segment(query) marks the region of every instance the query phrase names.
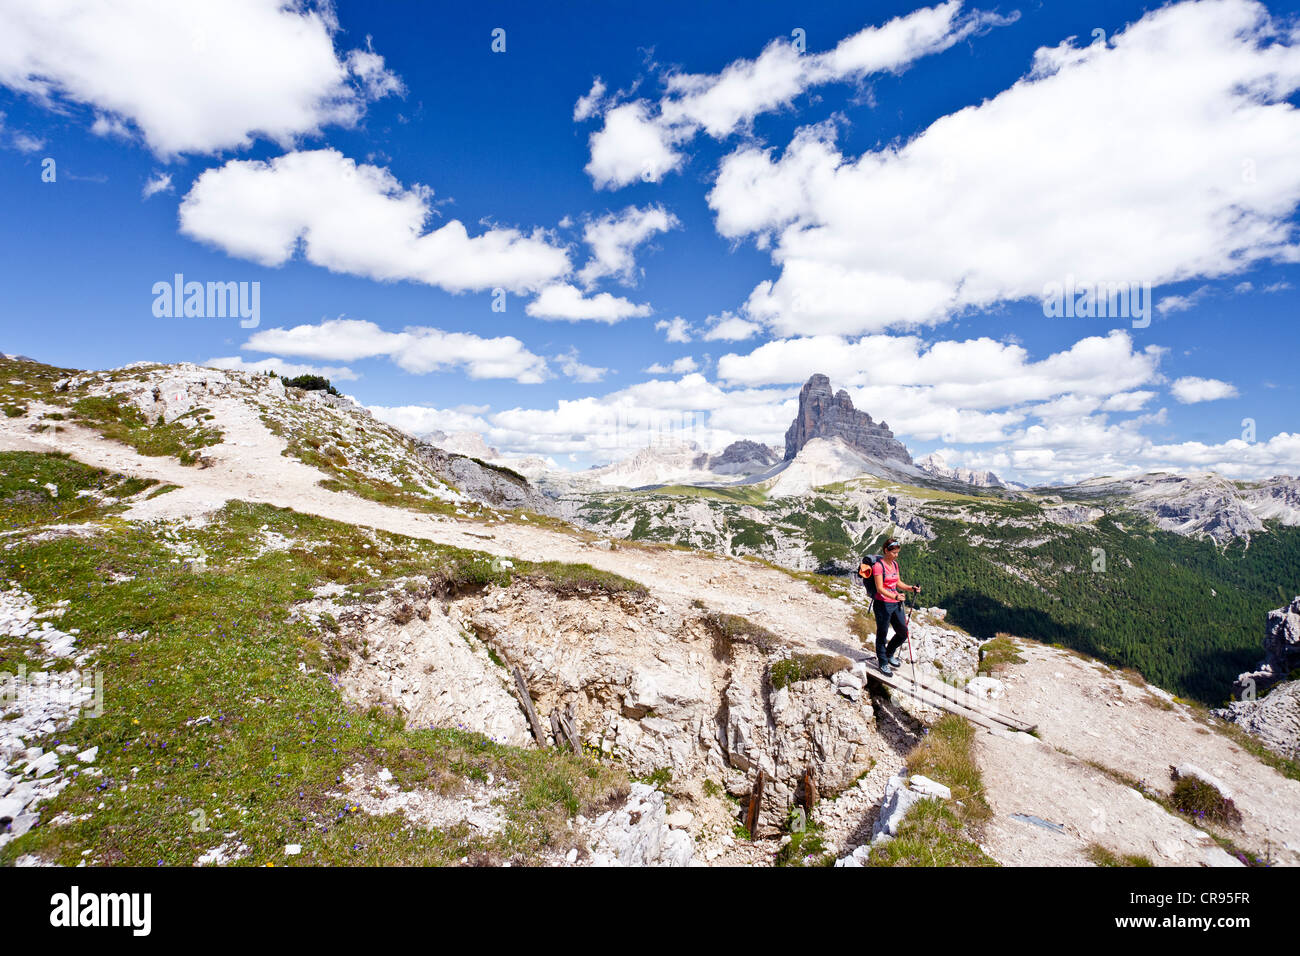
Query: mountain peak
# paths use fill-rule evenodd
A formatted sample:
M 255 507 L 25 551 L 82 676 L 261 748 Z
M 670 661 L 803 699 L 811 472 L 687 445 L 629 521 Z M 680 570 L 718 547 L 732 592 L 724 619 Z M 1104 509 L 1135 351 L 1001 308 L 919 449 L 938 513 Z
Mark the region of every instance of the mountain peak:
M 838 437 L 850 447 L 870 457 L 881 459 L 892 459 L 911 465 L 912 459 L 906 447 L 896 439 L 885 421 L 876 423 L 868 413 L 855 409 L 847 390 L 832 391 L 829 376 L 815 372 L 801 388 L 798 413 L 786 434 L 785 460 L 792 460 L 811 439 Z
M 932 453 L 914 462 L 916 466 L 933 477 L 961 482 L 981 487 L 1005 487 L 1005 483 L 991 471 L 980 471 L 962 467 L 950 468 L 942 454 Z

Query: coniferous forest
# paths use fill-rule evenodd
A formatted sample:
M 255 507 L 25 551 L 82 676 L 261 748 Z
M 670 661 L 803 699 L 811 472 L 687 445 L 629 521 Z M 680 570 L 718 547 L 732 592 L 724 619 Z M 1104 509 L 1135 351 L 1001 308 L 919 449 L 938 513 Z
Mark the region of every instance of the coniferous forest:
M 1109 517 L 1033 547 L 1017 546 L 1014 539 L 1023 535 L 1023 529 L 979 526 L 980 543 L 969 542 L 967 525 L 939 518 L 932 522 L 938 537 L 910 548 L 904 566 L 904 579 L 924 585 L 923 604 L 948 608 L 949 620 L 981 638 L 1004 632 L 1076 649 L 1113 665 L 1137 669 L 1150 683 L 1214 707 L 1228 699 L 1235 677 L 1260 662 L 1266 612 L 1287 603 L 1300 591 L 1300 529 L 1276 526 L 1246 542 L 1236 541 L 1222 549 L 1207 539 L 1195 539 L 1151 528 L 1120 527 Z

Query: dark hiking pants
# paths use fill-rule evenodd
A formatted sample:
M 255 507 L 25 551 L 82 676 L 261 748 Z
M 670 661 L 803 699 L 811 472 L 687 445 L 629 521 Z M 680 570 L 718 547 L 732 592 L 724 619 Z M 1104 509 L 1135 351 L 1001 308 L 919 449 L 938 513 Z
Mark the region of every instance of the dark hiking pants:
M 908 639 L 908 628 L 903 603 L 876 600 L 872 604 L 877 626 L 876 643 L 877 658 L 883 661 L 901 646 Z M 894 629 L 894 637 L 887 645 L 887 640 L 891 623 Z

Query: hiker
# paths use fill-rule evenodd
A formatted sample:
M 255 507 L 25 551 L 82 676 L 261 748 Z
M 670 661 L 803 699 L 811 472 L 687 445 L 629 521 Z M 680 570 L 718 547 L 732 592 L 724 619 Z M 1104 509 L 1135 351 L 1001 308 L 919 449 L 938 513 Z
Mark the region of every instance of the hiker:
M 897 539 L 889 538 L 882 553 L 871 563 L 864 559 L 858 570 L 873 597 L 873 612 L 877 622 L 876 651 L 880 672 L 892 677 L 892 666 L 900 666 L 902 662 L 895 652 L 908 638 L 908 627 L 900 592 L 921 593 L 920 585 L 909 585 L 901 580 L 897 559 L 901 546 Z M 893 640 L 886 645 L 891 622 L 895 631 Z

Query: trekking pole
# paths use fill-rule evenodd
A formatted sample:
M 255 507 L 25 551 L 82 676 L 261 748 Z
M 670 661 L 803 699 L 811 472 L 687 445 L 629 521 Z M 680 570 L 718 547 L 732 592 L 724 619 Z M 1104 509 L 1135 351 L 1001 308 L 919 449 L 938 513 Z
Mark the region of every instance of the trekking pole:
M 907 632 L 907 642 L 914 686 L 914 693 L 920 688 L 916 677 L 915 664 L 911 641 L 910 618 L 910 614 L 912 606 L 905 595 L 905 605 L 907 609 L 905 620 L 905 625 Z

